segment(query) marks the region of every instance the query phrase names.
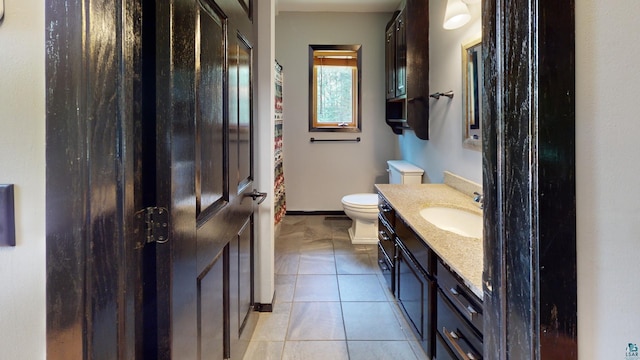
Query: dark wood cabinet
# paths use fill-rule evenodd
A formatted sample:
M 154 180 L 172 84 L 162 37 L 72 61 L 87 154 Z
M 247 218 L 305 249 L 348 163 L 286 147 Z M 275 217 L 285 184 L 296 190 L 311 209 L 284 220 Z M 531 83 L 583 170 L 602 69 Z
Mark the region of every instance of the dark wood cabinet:
M 437 265 L 437 281 L 438 285 L 436 306 L 437 310 L 436 338 L 436 355 L 438 359 L 482 359 L 483 349 L 483 312 L 482 301 L 470 291 L 456 275 L 439 259 Z
M 434 341 L 435 299 L 436 284 L 434 275 L 435 269 L 435 254 L 409 227 L 402 218 L 397 218 L 395 227 L 397 248 L 396 265 L 396 298 L 401 308 L 413 326 L 420 343 L 429 358 L 434 354 Z
M 396 95 L 396 89 L 395 91 L 396 83 L 395 58 L 396 40 L 395 22 L 392 20 L 387 26 L 385 34 L 385 73 L 386 95 L 386 99 L 393 99 Z
M 398 238 L 398 248 L 396 262 L 397 279 L 396 284 L 396 298 L 398 303 L 414 329 L 420 343 L 428 358 L 431 358 L 433 352 L 433 329 L 434 313 L 433 309 L 434 303 L 433 298 L 436 288 L 434 279 L 426 273 L 424 268 L 419 264 L 415 260 L 403 244 Z
M 395 222 L 395 212 L 392 207 L 388 204 L 384 198 L 380 197 L 378 206 L 379 210 L 378 225 L 379 232 L 378 233 L 379 242 L 378 247 L 378 264 L 391 292 L 395 292 L 395 259 L 396 255 L 395 234 L 394 228 Z
M 407 80 L 406 71 L 407 60 L 406 33 L 406 11 L 401 11 L 394 23 L 395 33 L 395 74 L 396 72 L 395 81 L 395 97 L 399 97 L 406 96 L 406 84 Z
M 386 122 L 396 134 L 401 134 L 404 129 L 410 128 L 415 131 L 417 138 L 428 140 L 429 100 L 429 23 L 428 2 L 421 0 L 407 0 L 401 10 L 396 12 L 387 26 L 385 34 L 385 44 L 386 112 Z
M 391 290 L 394 294 L 397 302 L 413 329 L 428 358 L 447 359 L 482 359 L 483 349 L 483 304 L 481 299 L 465 284 L 464 280 L 448 267 L 445 260 L 440 258 L 429 246 L 425 240 L 412 229 L 381 194 L 379 200 L 379 256 L 378 261 Z

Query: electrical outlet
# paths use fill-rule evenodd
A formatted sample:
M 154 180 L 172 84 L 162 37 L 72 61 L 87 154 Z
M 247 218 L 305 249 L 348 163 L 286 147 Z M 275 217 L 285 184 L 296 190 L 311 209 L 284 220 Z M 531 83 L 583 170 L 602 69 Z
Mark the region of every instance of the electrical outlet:
M 16 246 L 15 231 L 15 222 L 14 199 L 14 184 L 9 184 L 7 185 L 0 185 L 0 246 Z

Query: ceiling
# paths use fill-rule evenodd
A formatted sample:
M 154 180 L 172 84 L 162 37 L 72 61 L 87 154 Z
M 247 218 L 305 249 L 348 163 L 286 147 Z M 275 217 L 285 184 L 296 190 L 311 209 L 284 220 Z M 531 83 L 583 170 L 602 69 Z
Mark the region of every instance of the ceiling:
M 305 12 L 393 12 L 398 6 L 401 0 L 276 0 L 276 12 L 290 11 Z

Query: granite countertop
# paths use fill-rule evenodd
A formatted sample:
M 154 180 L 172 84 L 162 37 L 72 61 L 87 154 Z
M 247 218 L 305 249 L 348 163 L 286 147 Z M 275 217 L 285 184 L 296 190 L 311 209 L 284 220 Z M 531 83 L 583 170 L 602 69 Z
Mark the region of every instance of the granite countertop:
M 379 192 L 392 206 L 396 211 L 396 216 L 400 216 L 451 269 L 462 278 L 467 286 L 481 299 L 483 298 L 482 283 L 483 261 L 483 243 L 482 239 L 466 237 L 440 229 L 427 221 L 419 214 L 420 210 L 428 206 L 443 206 L 463 209 L 481 214 L 482 212 L 477 203 L 469 196 L 445 184 L 375 184 L 376 188 Z

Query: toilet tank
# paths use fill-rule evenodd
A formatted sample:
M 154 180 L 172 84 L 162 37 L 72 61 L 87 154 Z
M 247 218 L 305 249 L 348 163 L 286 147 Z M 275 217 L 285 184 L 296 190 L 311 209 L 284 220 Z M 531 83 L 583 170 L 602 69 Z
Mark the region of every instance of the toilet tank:
M 387 160 L 388 167 L 389 179 L 389 184 L 422 184 L 422 177 L 424 170 L 404 160 Z

